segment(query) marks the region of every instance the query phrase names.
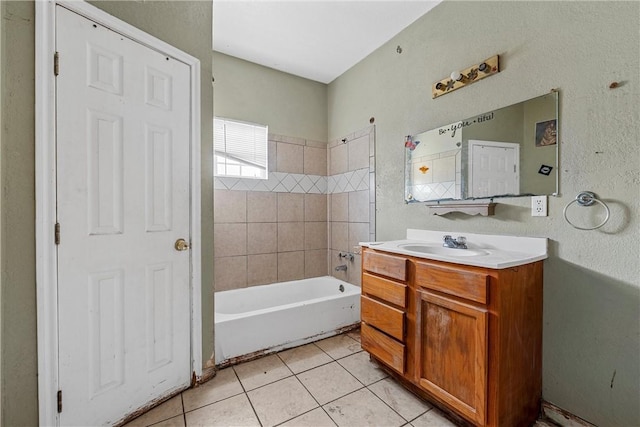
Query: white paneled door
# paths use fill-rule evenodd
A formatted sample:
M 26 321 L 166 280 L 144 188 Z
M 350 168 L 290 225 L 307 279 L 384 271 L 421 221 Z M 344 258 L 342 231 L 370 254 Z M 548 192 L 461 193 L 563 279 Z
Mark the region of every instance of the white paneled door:
M 60 241 L 58 247 L 59 384 L 62 395 L 61 425 L 109 425 L 155 400 L 187 387 L 191 376 L 190 331 L 190 251 L 188 246 L 190 231 L 190 143 L 190 71 L 187 65 L 140 44 L 58 5 L 56 13 L 56 43 L 60 61 L 57 83 L 57 220 L 60 225 Z M 175 244 L 180 239 L 185 239 L 186 245 Z

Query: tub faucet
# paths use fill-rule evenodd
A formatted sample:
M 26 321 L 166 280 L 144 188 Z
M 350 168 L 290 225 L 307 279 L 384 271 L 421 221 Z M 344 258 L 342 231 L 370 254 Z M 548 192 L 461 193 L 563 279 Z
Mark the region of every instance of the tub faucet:
M 467 245 L 466 244 L 467 240 L 464 236 L 460 236 L 456 239 L 453 239 L 451 235 L 445 235 L 443 238 L 444 244 L 443 242 L 443 247 L 458 249 L 467 249 Z
M 349 261 L 353 261 L 354 260 L 354 256 L 353 254 L 349 252 L 343 253 L 344 252 L 339 252 L 338 257 L 340 258 L 344 258 Z
M 337 265 L 339 266 L 335 267 L 335 271 L 345 271 L 346 273 L 347 269 L 347 265 L 343 265 L 345 264 L 341 265 Z

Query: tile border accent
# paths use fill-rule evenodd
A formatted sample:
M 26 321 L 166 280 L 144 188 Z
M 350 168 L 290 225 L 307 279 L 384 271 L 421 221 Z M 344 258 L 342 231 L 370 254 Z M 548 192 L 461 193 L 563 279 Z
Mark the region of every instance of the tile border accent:
M 214 177 L 214 189 L 240 191 L 255 191 L 266 192 L 289 193 L 318 194 L 327 194 L 327 176 L 298 174 L 278 172 L 270 172 L 267 180 L 224 177 Z
M 287 193 L 320 194 L 332 194 L 366 190 L 370 189 L 370 168 L 360 169 L 326 177 L 325 176 L 274 172 L 270 173 L 267 180 L 241 178 L 219 177 L 214 177 L 214 188 L 219 190 L 248 191 Z
M 327 183 L 327 194 L 332 194 L 349 192 L 365 190 L 369 190 L 369 168 L 363 168 L 353 171 L 351 171 L 340 174 L 329 176 Z

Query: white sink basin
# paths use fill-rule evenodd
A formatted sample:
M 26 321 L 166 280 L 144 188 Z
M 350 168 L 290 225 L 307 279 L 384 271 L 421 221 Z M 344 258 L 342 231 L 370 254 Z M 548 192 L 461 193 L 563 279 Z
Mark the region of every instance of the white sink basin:
M 359 244 L 380 251 L 384 251 L 413 257 L 466 265 L 498 269 L 502 269 L 530 263 L 547 258 L 547 238 L 492 235 L 487 235 L 454 231 L 435 231 L 429 230 L 407 229 L 407 238 L 402 240 L 371 242 L 365 242 Z M 466 237 L 468 249 L 456 249 L 443 246 L 443 239 L 445 235 Z
M 419 244 L 403 244 L 398 246 L 398 247 L 408 251 L 429 254 L 442 255 L 454 257 L 472 257 L 486 255 L 489 253 L 483 250 L 469 249 L 455 249 L 437 245 Z

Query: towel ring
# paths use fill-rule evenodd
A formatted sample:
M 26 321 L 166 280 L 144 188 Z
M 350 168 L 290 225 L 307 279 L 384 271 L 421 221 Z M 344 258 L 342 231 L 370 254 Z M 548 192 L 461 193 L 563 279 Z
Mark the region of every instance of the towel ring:
M 599 200 L 593 192 L 585 191 L 578 193 L 575 199 L 568 203 L 563 210 L 563 214 L 564 218 L 570 225 L 579 230 L 594 230 L 599 228 L 606 224 L 610 217 L 610 209 L 603 201 Z M 606 210 L 606 215 L 603 221 L 599 224 L 595 226 L 590 228 L 577 226 L 570 221 L 567 216 L 567 210 L 571 204 L 576 203 L 580 206 L 590 206 L 595 203 L 599 203 Z

